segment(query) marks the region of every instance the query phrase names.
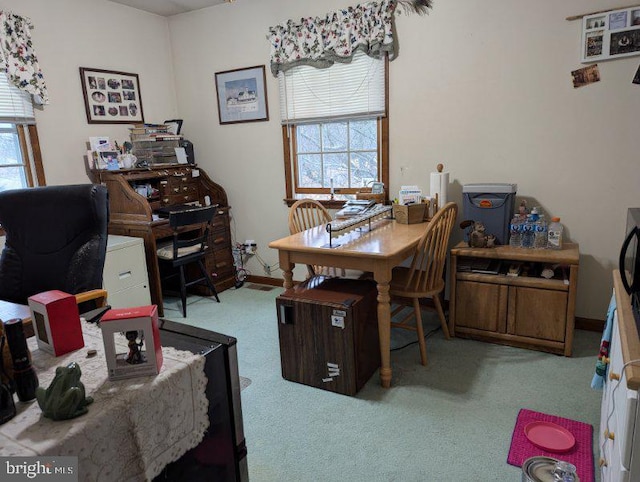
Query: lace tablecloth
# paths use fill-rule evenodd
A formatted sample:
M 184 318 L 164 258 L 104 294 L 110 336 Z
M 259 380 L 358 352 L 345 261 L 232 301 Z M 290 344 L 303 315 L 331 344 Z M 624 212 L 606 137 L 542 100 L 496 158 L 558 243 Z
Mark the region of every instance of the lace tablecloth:
M 99 326 L 83 323 L 84 348 L 56 358 L 37 348 L 35 337 L 28 339 L 34 367 L 39 377 L 40 387 L 48 387 L 55 373 L 55 368 L 76 361 L 80 366 L 87 395 L 95 399 L 88 407 L 89 413 L 67 421 L 53 421 L 44 417 L 36 401 L 25 403 L 16 401 L 18 413 L 14 418 L 0 427 L 0 456 L 22 456 L 49 455 L 78 457 L 79 481 L 127 481 L 150 480 L 161 472 L 165 465 L 177 459 L 200 442 L 209 423 L 207 415 L 208 403 L 205 392 L 204 356 L 163 346 L 163 365 L 159 375 L 116 381 L 108 381 L 102 336 Z M 116 345 L 123 352 L 127 352 L 127 340 L 120 334 L 116 339 Z M 97 356 L 87 358 L 88 349 L 97 349 Z

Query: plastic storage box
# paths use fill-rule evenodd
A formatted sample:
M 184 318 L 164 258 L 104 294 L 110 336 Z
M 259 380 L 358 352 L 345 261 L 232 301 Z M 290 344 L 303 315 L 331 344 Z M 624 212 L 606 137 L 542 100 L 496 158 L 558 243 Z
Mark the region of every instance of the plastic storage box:
M 463 184 L 463 213 L 464 219 L 483 223 L 486 229 L 485 233 L 495 235 L 497 244 L 504 245 L 509 243 L 509 224 L 514 215 L 515 197 L 518 185 L 506 183 L 490 183 L 486 184 Z

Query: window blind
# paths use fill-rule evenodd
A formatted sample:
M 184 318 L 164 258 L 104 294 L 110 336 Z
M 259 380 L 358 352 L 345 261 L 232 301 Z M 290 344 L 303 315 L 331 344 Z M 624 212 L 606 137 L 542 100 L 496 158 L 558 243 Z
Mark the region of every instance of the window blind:
M 283 124 L 319 121 L 349 117 L 385 115 L 385 60 L 371 58 L 359 50 L 353 57 L 351 63 L 335 63 L 330 68 L 320 69 L 306 65 L 298 66 L 278 74 L 280 91 L 280 109 Z
M 35 124 L 35 118 L 32 99 L 30 94 L 18 88 L 9 81 L 6 73 L 0 73 L 0 122 L 13 122 Z

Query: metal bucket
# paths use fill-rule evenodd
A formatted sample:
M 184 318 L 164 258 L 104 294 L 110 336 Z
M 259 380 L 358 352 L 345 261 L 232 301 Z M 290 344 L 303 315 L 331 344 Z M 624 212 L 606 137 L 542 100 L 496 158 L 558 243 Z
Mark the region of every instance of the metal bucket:
M 579 482 L 579 478 L 575 473 L 575 467 L 570 464 L 564 463 L 555 458 L 540 456 L 528 458 L 522 465 L 522 482 L 554 482 L 563 481 L 562 477 L 555 473 L 557 467 L 561 464 L 565 464 L 573 473 L 573 479 L 575 482 Z

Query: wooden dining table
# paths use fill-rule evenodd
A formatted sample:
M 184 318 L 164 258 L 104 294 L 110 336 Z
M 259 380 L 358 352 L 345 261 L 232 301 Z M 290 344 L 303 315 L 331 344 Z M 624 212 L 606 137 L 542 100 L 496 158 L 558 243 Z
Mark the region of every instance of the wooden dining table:
M 293 285 L 293 270 L 296 263 L 308 265 L 318 265 L 372 272 L 378 291 L 377 301 L 378 327 L 381 359 L 380 376 L 381 385 L 386 388 L 391 387 L 392 373 L 390 361 L 391 313 L 389 289 L 393 268 L 412 255 L 414 249 L 427 227 L 428 223 L 401 224 L 392 219 L 381 219 L 359 230 L 349 232 L 330 241 L 325 224 L 271 242 L 268 247 L 279 250 L 279 266 L 283 270 L 284 288 L 289 290 Z

